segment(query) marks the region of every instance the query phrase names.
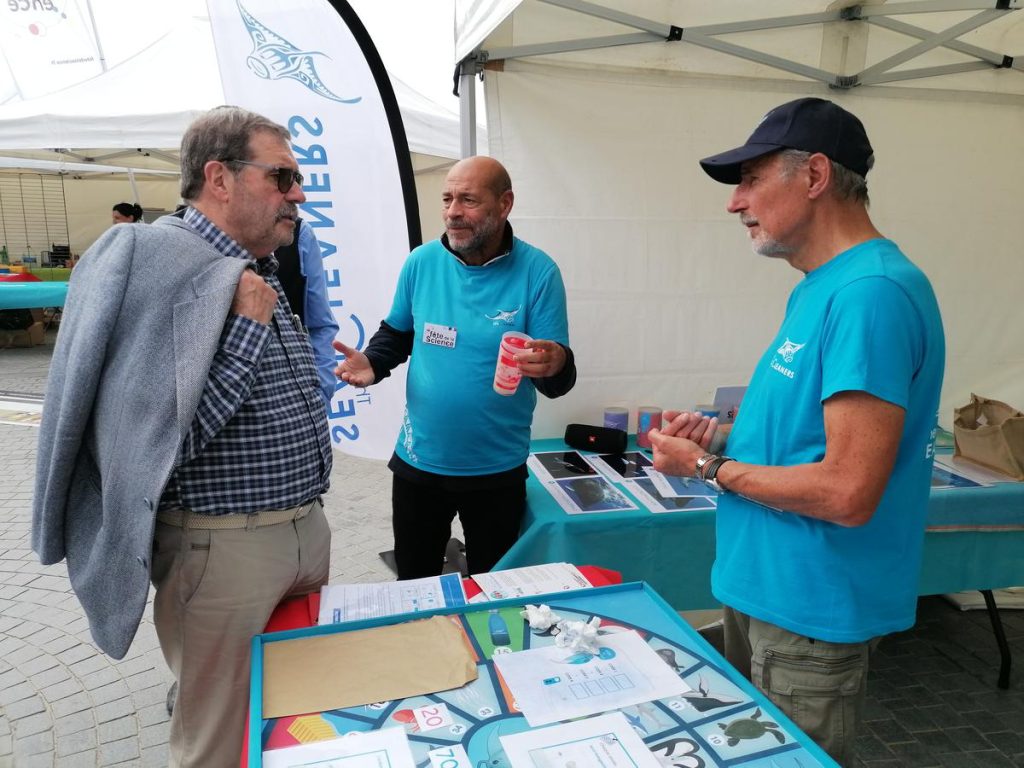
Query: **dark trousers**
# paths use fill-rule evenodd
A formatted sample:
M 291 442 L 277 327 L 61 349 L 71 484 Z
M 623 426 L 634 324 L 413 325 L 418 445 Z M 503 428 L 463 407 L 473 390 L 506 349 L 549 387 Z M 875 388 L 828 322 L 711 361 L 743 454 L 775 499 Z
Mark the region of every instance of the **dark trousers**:
M 394 474 L 392 499 L 396 565 L 399 580 L 441 575 L 446 546 L 451 536 L 451 524 L 457 512 L 464 529 L 468 570 L 471 574 L 489 571 L 517 539 L 525 508 L 526 493 L 524 480 L 514 484 L 488 488 L 455 491 L 432 485 L 415 483 Z

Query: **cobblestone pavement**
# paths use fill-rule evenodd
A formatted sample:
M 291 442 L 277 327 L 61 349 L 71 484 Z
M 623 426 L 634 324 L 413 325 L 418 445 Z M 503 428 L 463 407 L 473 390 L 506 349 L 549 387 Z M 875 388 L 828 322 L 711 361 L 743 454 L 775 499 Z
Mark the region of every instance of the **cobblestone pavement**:
M 128 656 L 119 662 L 102 655 L 92 644 L 84 616 L 71 590 L 63 564 L 40 567 L 28 544 L 37 432 L 38 397 L 44 390 L 50 348 L 0 350 L 0 401 L 36 394 L 35 401 L 13 409 L 0 403 L 0 444 L 5 458 L 0 476 L 0 768 L 166 765 L 168 729 L 165 696 L 171 679 L 158 648 L 149 607 Z M 938 597 L 921 600 L 917 627 L 884 640 L 873 662 L 857 768 L 968 768 L 1024 766 L 1024 611 L 1001 611 L 1017 664 L 1008 692 L 995 688 L 997 655 L 986 613 L 956 611 Z M 325 507 L 333 529 L 331 580 L 335 582 L 379 581 L 393 578 L 378 554 L 391 546 L 389 515 L 390 476 L 383 462 L 337 456 Z
M 0 476 L 0 768 L 107 766 L 166 766 L 169 722 L 165 701 L 171 678 L 159 649 L 149 605 L 127 657 L 119 662 L 102 654 L 92 643 L 85 617 L 71 589 L 64 564 L 42 567 L 29 547 L 30 511 L 36 455 L 38 396 L 43 393 L 53 337 L 50 333 L 47 345 L 29 349 L 0 349 L 0 444 L 5 458 Z M 331 581 L 336 582 L 384 581 L 394 577 L 378 554 L 391 548 L 390 509 L 390 475 L 384 463 L 336 454 L 330 492 L 325 497 L 325 509 L 332 528 Z M 25 405 L 10 406 L 15 399 Z

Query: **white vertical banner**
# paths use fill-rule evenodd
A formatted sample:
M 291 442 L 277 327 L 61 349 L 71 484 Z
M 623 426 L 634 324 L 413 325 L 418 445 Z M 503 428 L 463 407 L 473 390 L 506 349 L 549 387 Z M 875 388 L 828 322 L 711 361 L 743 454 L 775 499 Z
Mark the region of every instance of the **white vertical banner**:
M 411 162 L 397 104 L 386 71 L 366 31 L 345 0 L 207 0 L 226 102 L 258 112 L 286 126 L 291 133 L 293 150 L 305 179 L 303 187 L 307 200 L 299 212 L 320 240 L 329 300 L 340 327 L 338 339 L 361 350 L 389 311 L 399 270 L 412 247 L 419 244 L 420 236 Z M 356 388 L 339 381 L 328 413 L 333 446 L 349 454 L 384 459 L 392 453 L 404 409 L 405 395 L 405 366 L 372 388 Z

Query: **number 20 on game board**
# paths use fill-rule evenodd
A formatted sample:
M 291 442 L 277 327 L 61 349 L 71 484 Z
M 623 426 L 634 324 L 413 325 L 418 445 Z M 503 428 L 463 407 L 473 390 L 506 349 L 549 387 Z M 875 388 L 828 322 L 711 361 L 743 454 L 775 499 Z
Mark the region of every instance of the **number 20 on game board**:
M 420 731 L 425 732 L 453 724 L 453 719 L 445 704 L 437 704 L 414 708 L 413 714 Z

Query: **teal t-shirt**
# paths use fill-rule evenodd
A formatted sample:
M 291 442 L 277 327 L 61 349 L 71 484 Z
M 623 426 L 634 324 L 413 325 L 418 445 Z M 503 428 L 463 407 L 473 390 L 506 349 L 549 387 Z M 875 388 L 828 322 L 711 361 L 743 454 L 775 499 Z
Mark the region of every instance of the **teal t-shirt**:
M 467 266 L 436 240 L 413 250 L 401 271 L 391 311 L 384 322 L 398 330 L 415 332 L 407 376 L 407 407 L 395 450 L 399 458 L 418 469 L 443 475 L 470 476 L 503 472 L 522 464 L 528 457 L 531 421 L 538 394 L 529 379 L 523 378 L 513 396 L 500 395 L 492 389 L 501 338 L 506 331 L 519 331 L 535 338 L 569 344 L 565 291 L 560 272 L 552 259 L 540 250 L 514 237 L 509 253 L 481 266 Z
M 720 495 L 717 517 L 717 545 L 711 583 L 716 599 L 740 611 L 802 635 L 833 642 L 857 642 L 913 626 L 933 455 L 934 432 L 944 367 L 944 337 L 938 306 L 928 279 L 891 241 L 878 239 L 859 244 L 806 275 L 791 294 L 782 327 L 755 369 L 728 442 L 728 454 L 740 461 L 763 465 L 786 466 L 820 461 L 825 453 L 823 403 L 841 391 L 863 391 L 905 409 L 905 420 L 896 463 L 877 510 L 866 525 L 850 528 L 788 512 L 773 510 L 730 493 Z

